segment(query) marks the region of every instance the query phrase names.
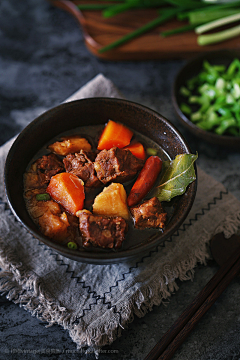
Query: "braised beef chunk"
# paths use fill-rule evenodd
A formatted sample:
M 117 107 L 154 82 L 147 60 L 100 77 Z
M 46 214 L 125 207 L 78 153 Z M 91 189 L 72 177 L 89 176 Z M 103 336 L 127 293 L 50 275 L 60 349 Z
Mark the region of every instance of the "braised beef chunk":
M 83 245 L 88 247 L 91 244 L 95 246 L 99 246 L 103 248 L 120 248 L 125 238 L 125 234 L 127 230 L 127 223 L 123 218 L 119 217 L 106 217 L 98 215 L 94 215 L 88 211 L 80 211 L 76 214 L 79 218 L 79 226 L 80 232 L 84 241 Z
M 161 203 L 158 199 L 157 197 L 154 197 L 149 200 L 147 200 L 141 204 L 138 205 L 134 207 L 130 208 L 131 213 L 134 218 L 135 222 L 134 226 L 141 229 L 146 228 L 164 228 L 167 216 L 162 207 Z
M 27 172 L 25 176 L 26 186 L 28 188 L 39 188 L 46 187 L 50 180 L 52 176 L 56 175 L 56 174 L 64 171 L 64 167 L 62 162 L 61 161 L 56 155 L 51 153 L 52 154 L 46 155 L 45 155 L 40 158 L 34 163 L 32 165 L 28 172 Z
M 51 153 L 51 154 L 43 156 L 36 161 L 37 168 L 37 172 L 43 174 L 46 182 L 49 182 L 52 176 L 56 175 L 56 174 L 64 171 L 64 167 L 62 162 L 56 155 Z
M 99 187 L 103 185 L 97 177 L 95 171 L 93 162 L 95 158 L 95 153 L 91 152 L 88 152 L 81 150 L 80 153 L 70 154 L 66 156 L 63 160 L 64 165 L 67 172 L 74 174 L 83 180 L 85 186 L 88 187 Z
M 94 167 L 96 171 L 97 175 L 101 182 L 105 184 L 112 182 L 124 182 L 129 180 L 133 178 L 139 170 L 143 167 L 144 161 L 137 158 L 128 150 L 121 149 L 114 147 L 109 150 L 102 150 L 97 156 L 94 163 Z

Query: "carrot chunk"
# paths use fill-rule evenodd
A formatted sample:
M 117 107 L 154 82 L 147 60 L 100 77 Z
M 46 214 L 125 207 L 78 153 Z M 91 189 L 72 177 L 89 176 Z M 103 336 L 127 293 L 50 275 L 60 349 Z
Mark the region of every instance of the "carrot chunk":
M 161 170 L 162 166 L 162 160 L 157 156 L 150 156 L 146 161 L 135 182 L 129 194 L 127 199 L 127 203 L 129 207 L 133 206 L 139 203 L 147 194 L 152 188 Z
M 123 148 L 126 149 L 130 150 L 132 154 L 136 157 L 140 159 L 145 160 L 146 154 L 143 146 L 140 142 L 136 142 L 136 143 L 131 144 Z
M 109 120 L 100 137 L 98 144 L 98 150 L 102 150 L 104 149 L 108 150 L 114 147 L 122 148 L 130 144 L 131 139 L 133 135 L 133 132 L 122 124 Z
M 78 210 L 82 210 L 84 205 L 85 194 L 84 189 L 84 185 L 83 181 L 73 174 L 63 172 L 56 175 L 52 177 L 48 186 L 46 190 L 52 198 L 66 209 L 70 214 L 75 215 Z

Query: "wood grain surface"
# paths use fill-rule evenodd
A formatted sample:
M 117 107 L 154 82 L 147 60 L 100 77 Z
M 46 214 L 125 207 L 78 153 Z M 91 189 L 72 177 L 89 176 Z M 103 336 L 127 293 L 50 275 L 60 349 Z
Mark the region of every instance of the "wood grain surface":
M 120 14 L 108 19 L 103 18 L 100 11 L 79 11 L 76 4 L 86 3 L 86 0 L 78 0 L 74 1 L 64 0 L 48 0 L 53 5 L 71 13 L 79 23 L 83 32 L 85 43 L 91 53 L 100 58 L 108 60 L 144 60 L 165 59 L 188 58 L 199 53 L 204 52 L 222 49 L 240 49 L 240 36 L 215 45 L 207 46 L 199 46 L 197 43 L 197 37 L 194 31 L 174 35 L 170 37 L 161 37 L 160 32 L 186 25 L 186 22 L 180 22 L 176 20 L 169 21 L 165 24 L 161 25 L 140 37 L 136 38 L 117 48 L 101 54 L 98 52 L 100 48 L 107 45 L 152 20 L 158 16 L 158 9 L 136 9 Z

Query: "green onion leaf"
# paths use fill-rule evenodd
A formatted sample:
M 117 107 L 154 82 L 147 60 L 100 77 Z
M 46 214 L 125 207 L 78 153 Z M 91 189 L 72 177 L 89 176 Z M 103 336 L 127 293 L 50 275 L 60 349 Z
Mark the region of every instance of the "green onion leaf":
M 180 94 L 187 97 L 191 95 L 190 94 L 189 88 L 188 90 L 185 86 L 181 86 L 180 89 Z
M 190 25 L 187 25 L 180 27 L 170 30 L 162 32 L 160 35 L 164 37 L 165 37 L 181 33 L 186 32 L 192 30 L 194 30 L 196 27 L 196 25 L 188 24 Z
M 231 119 L 227 119 L 221 122 L 221 123 L 215 130 L 215 131 L 218 135 L 222 135 L 229 127 L 237 125 L 236 124 L 236 120 L 233 118 L 229 118 Z
M 186 104 L 185 103 L 181 103 L 180 108 L 181 111 L 185 114 L 190 115 L 192 111 L 190 107 Z
M 108 6 L 106 10 L 103 11 L 103 15 L 105 18 L 109 18 L 127 10 L 129 10 L 131 9 L 139 6 L 140 2 L 139 0 L 130 0 L 132 1 L 127 1 L 127 2 L 115 5 Z
M 148 155 L 153 156 L 157 155 L 157 150 L 153 148 L 147 148 L 146 151 Z
M 69 250 L 70 249 L 76 250 L 77 248 L 77 244 L 74 242 L 68 242 L 67 247 L 68 245 Z
M 202 116 L 200 112 L 198 111 L 199 112 L 192 113 L 191 116 L 191 121 L 194 122 L 200 121 L 202 118 Z
M 50 195 L 47 193 L 40 193 L 42 194 L 37 194 L 36 196 L 36 200 L 39 201 L 46 201 L 50 200 Z
M 239 59 L 234 59 L 230 65 L 229 66 L 227 72 L 228 75 L 233 76 L 237 69 L 238 71 L 240 68 L 240 63 Z

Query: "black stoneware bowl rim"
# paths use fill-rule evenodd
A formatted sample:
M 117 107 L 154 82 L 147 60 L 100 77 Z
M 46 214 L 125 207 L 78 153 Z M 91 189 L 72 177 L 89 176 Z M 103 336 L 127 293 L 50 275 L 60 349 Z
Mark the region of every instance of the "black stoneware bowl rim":
M 179 103 L 179 91 L 180 87 L 183 83 L 183 77 L 186 81 L 186 79 L 192 77 L 194 73 L 197 74 L 200 65 L 205 59 L 210 61 L 219 60 L 219 63 L 221 63 L 221 59 L 225 59 L 223 61 L 230 61 L 236 57 L 240 58 L 240 50 L 218 50 L 206 52 L 196 56 L 189 60 L 181 67 L 176 76 L 172 88 L 172 99 L 175 111 L 182 125 L 186 128 L 193 134 L 198 137 L 204 140 L 213 144 L 220 145 L 233 148 L 240 148 L 240 136 L 236 137 L 228 135 L 220 135 L 210 132 L 201 129 L 188 119 L 186 115 L 180 110 Z
M 185 153 L 191 153 L 191 149 L 183 137 L 171 122 L 155 111 L 145 106 L 131 101 L 121 99 L 100 97 L 98 98 L 90 98 L 73 101 L 61 104 L 48 110 L 38 117 L 25 127 L 15 140 L 8 153 L 5 165 L 4 178 L 5 189 L 9 205 L 11 210 L 20 223 L 38 240 L 49 247 L 55 250 L 62 255 L 73 260 L 88 263 L 104 265 L 141 257 L 143 255 L 147 255 L 149 251 L 166 241 L 181 225 L 187 216 L 191 208 L 195 198 L 197 185 L 197 180 L 193 182 L 189 185 L 185 194 L 181 195 L 182 199 L 182 204 L 186 204 L 183 208 L 174 226 L 155 237 L 157 238 L 152 242 L 146 243 L 141 247 L 115 252 L 102 253 L 82 251 L 82 252 L 69 249 L 65 246 L 56 243 L 40 234 L 31 223 L 31 219 L 26 213 L 26 209 L 22 209 L 14 197 L 17 196 L 22 203 L 23 193 L 20 195 L 13 189 L 15 185 L 11 187 L 12 177 L 19 177 L 23 175 L 20 169 L 22 165 L 18 165 L 19 152 L 27 152 L 26 145 L 29 138 L 29 134 L 39 131 L 46 126 L 49 119 L 53 120 L 65 112 L 78 111 L 80 107 L 86 106 L 90 108 L 100 106 L 100 108 L 111 107 L 125 110 L 129 109 L 147 114 L 153 118 L 155 122 L 162 126 L 166 126 L 179 141 L 179 145 L 185 149 Z M 30 160 L 36 153 L 28 154 Z M 58 131 L 56 135 L 61 133 L 64 131 Z M 168 142 L 167 137 L 164 141 Z

